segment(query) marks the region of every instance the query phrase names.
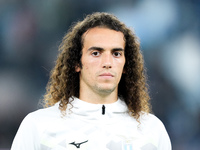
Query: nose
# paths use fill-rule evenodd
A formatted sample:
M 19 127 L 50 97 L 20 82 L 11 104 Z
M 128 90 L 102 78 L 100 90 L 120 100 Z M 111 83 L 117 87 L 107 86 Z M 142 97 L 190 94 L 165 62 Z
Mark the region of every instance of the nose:
M 112 68 L 112 62 L 113 64 L 112 55 L 110 54 L 104 54 L 102 57 L 102 67 L 106 69 Z

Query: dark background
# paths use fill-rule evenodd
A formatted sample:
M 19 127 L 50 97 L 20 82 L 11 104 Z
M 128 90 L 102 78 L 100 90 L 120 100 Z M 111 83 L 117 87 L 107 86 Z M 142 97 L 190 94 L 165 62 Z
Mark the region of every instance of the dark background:
M 88 14 L 96 11 L 113 13 L 115 15 L 128 26 L 134 29 L 141 42 L 141 48 L 144 55 L 150 89 L 151 102 L 153 106 L 153 111 L 164 123 L 168 132 L 172 142 L 173 150 L 197 150 L 200 146 L 200 0 L 0 0 L 0 149 L 9 149 L 18 128 L 22 120 L 28 113 L 38 109 L 38 103 L 42 99 L 45 92 L 45 87 L 49 77 L 49 73 L 53 66 L 56 59 L 58 47 L 64 35 L 72 23 L 82 19 Z

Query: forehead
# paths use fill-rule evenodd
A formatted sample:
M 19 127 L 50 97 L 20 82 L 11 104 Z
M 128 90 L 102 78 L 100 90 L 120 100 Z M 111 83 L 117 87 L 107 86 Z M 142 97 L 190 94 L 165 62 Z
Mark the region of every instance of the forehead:
M 108 45 L 108 44 L 112 46 L 125 46 L 125 41 L 124 34 L 120 31 L 116 31 L 108 28 L 102 27 L 96 27 L 89 29 L 83 34 L 82 39 L 83 46 L 85 46 L 89 44 L 99 44 L 103 46 L 104 45 Z

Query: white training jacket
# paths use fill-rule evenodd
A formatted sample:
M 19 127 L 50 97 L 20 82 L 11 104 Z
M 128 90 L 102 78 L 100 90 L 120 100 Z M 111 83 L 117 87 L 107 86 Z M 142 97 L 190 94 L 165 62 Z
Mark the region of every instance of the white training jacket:
M 123 101 L 119 99 L 115 103 L 102 105 L 103 104 L 91 104 L 75 98 L 72 102 L 73 107 L 69 104 L 64 117 L 59 109 L 59 105 L 57 102 L 54 106 L 47 108 L 38 110 L 27 115 L 21 124 L 16 135 L 12 145 L 11 150 L 171 150 L 171 143 L 169 137 L 163 124 L 158 118 L 151 114 L 143 114 L 140 118 L 140 123 L 136 121 L 134 117 L 130 116 L 126 105 Z

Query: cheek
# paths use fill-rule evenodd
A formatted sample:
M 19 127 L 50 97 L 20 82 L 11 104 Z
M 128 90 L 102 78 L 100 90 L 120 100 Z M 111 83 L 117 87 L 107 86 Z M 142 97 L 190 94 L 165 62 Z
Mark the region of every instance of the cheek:
M 123 71 L 124 65 L 125 67 L 125 60 L 119 60 L 119 62 L 118 60 L 116 64 L 118 69 Z
M 82 66 L 82 72 L 84 72 L 84 74 L 89 76 L 90 75 L 93 73 L 94 69 L 92 65 L 92 63 L 90 63 L 86 62 L 88 63 L 83 63 Z
M 99 61 L 90 59 L 89 57 L 87 61 L 83 61 L 82 65 L 83 63 L 83 67 L 84 65 L 86 70 L 87 69 L 92 70 L 97 68 L 98 65 L 99 67 Z

